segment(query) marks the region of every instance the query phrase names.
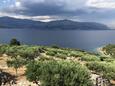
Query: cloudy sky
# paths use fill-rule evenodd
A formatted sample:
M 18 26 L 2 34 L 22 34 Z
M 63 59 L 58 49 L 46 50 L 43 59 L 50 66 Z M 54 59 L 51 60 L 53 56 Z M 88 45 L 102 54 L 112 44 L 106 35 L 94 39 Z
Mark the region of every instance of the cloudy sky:
M 40 20 L 44 21 L 48 21 L 60 19 L 69 19 L 77 21 L 82 21 L 95 22 L 99 22 L 114 26 L 115 26 L 115 0 L 0 0 L 0 16 L 7 16 L 26 19 Z

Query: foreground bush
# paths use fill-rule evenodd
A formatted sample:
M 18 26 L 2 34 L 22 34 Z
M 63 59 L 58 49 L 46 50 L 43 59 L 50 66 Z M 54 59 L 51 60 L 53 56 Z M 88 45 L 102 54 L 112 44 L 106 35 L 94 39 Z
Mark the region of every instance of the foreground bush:
M 91 63 L 87 63 L 87 66 L 89 69 L 101 74 L 106 78 L 115 80 L 115 62 L 111 63 L 101 62 L 89 62 Z
M 94 86 L 91 83 L 90 79 L 90 75 L 86 67 L 84 67 L 77 63 L 73 63 L 64 61 L 59 62 L 53 61 L 43 61 L 39 62 L 34 62 L 30 63 L 27 67 L 26 74 L 28 80 L 31 81 L 37 82 L 40 81 L 41 85 L 42 86 Z
M 81 57 L 82 62 L 83 61 L 100 61 L 100 58 L 94 55 L 90 55 L 88 54 Z
M 110 56 L 114 58 L 115 58 L 115 44 L 110 44 L 106 45 L 104 48 L 103 46 L 103 51 L 105 51 L 105 54 Z

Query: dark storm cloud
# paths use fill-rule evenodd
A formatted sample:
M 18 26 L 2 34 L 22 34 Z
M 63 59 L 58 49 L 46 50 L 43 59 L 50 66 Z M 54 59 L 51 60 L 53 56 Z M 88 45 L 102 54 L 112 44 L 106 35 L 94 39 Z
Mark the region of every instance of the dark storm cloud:
M 65 3 L 66 1 L 64 3 L 64 0 L 59 0 L 62 2 L 59 2 L 55 0 L 54 1 L 52 0 L 42 0 L 44 1 L 40 0 L 42 1 L 36 0 L 31 1 L 29 0 L 28 1 L 27 0 L 21 1 L 20 2 L 20 6 L 15 7 L 17 6 L 15 6 L 11 8 L 10 9 L 12 10 L 6 9 L 8 13 L 9 12 L 14 12 L 18 14 L 33 16 L 49 15 L 52 16 L 61 15 L 70 16 L 68 15 L 73 16 L 87 13 L 87 11 L 83 10 L 85 9 L 79 8 L 77 10 L 76 6 L 74 9 L 71 4 L 72 3 Z M 20 8 L 21 6 L 21 10 Z M 68 5 L 69 4 L 71 5 Z
M 40 16 L 48 16 L 51 18 L 47 18 L 52 20 L 55 19 L 70 19 L 83 21 L 98 22 L 115 22 L 115 0 L 18 0 L 14 3 L 16 4 L 9 5 L 11 6 L 5 8 L 0 11 L 1 14 L 5 12 L 7 14 L 12 14 L 17 16 L 18 15 L 22 15 L 31 17 Z

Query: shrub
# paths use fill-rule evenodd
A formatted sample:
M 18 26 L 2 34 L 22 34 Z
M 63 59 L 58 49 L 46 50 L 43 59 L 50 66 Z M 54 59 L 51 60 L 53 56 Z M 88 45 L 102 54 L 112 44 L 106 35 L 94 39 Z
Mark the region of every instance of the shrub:
M 4 45 L 0 46 L 0 52 L 3 54 L 4 53 L 8 55 L 13 57 L 14 56 L 19 55 L 24 58 L 27 59 L 33 59 L 37 57 L 37 55 L 38 57 L 40 53 L 39 52 L 39 47 L 33 46 L 25 46 L 27 45 L 15 46 Z
M 53 45 L 50 47 L 54 48 L 59 49 L 60 47 L 56 45 Z
M 28 47 L 25 49 L 20 49 L 18 52 L 20 56 L 30 60 L 32 60 L 37 57 L 39 56 L 39 50 L 37 49 L 32 48 L 34 47 Z
M 70 56 L 75 57 L 81 57 L 83 55 L 81 53 L 77 52 L 70 52 Z
M 52 60 L 56 60 L 52 57 L 48 57 L 44 56 L 39 56 L 39 61 L 43 61 Z
M 45 53 L 46 49 L 42 47 L 40 47 L 39 50 L 40 53 Z
M 115 79 L 115 74 L 112 73 L 115 73 L 115 63 L 113 61 L 113 63 L 99 62 L 91 62 L 86 64 L 89 69 L 97 72 L 98 73 L 104 74 L 103 75 L 103 76 L 109 79 Z
M 22 45 L 19 43 L 21 42 L 16 39 L 14 37 L 12 40 L 11 38 L 10 45 Z
M 114 58 L 108 58 L 104 60 L 107 62 L 114 62 L 115 60 Z
M 64 54 L 56 54 L 57 59 L 58 58 L 65 59 L 68 57 Z
M 8 45 L 0 45 L 0 54 L 2 54 L 6 53 L 6 49 L 7 51 L 9 47 Z
M 55 56 L 57 53 L 58 52 L 52 51 L 47 51 L 46 55 L 53 56 Z
M 103 51 L 105 51 L 105 54 L 113 57 L 114 59 L 115 57 L 115 44 L 109 44 L 103 47 Z
M 16 77 L 17 75 L 18 68 L 19 68 L 26 64 L 28 62 L 26 60 L 22 59 L 18 56 L 15 56 L 13 59 L 9 60 L 7 60 L 7 63 L 8 67 L 14 67 L 16 72 Z
M 88 54 L 81 57 L 82 62 L 83 61 L 100 61 L 100 58 L 94 55 L 90 55 Z
M 30 63 L 27 67 L 26 74 L 28 80 L 31 81 L 35 81 L 35 82 L 39 81 L 41 82 L 41 86 L 92 86 L 92 82 L 90 80 L 90 75 L 86 67 L 84 67 L 77 63 L 73 63 L 64 61 L 55 62 L 57 61 L 41 61 L 39 62 L 34 62 Z

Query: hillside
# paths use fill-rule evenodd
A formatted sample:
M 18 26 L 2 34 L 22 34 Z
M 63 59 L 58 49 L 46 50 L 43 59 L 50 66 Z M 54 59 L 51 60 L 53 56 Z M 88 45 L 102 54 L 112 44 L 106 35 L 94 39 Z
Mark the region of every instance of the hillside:
M 98 23 L 92 22 L 79 22 L 68 20 L 59 20 L 55 21 L 47 22 L 34 21 L 26 19 L 17 19 L 9 17 L 0 17 L 0 28 L 33 28 L 45 30 L 47 29 L 48 30 L 106 30 L 111 29 L 106 26 L 106 25 Z
M 69 84 L 69 82 L 72 82 L 74 84 L 79 84 L 78 86 L 82 84 L 88 86 L 95 86 L 94 84 L 99 84 L 96 80 L 98 79 L 102 84 L 102 86 L 104 85 L 107 86 L 115 86 L 113 85 L 114 83 L 115 77 L 114 72 L 115 74 L 115 69 L 114 65 L 115 63 L 115 59 L 111 57 L 104 57 L 100 55 L 93 53 L 91 53 L 77 49 L 59 48 L 61 47 L 54 46 L 50 47 L 44 46 L 31 46 L 27 45 L 15 46 L 5 45 L 1 45 L 0 48 L 0 56 L 1 54 L 0 61 L 0 69 L 4 72 L 9 73 L 14 76 L 17 75 L 19 75 L 17 76 L 15 81 L 17 84 L 25 82 L 28 82 L 28 85 L 27 84 L 23 86 L 26 86 L 30 85 L 34 86 L 33 83 L 34 82 L 42 82 L 44 81 L 44 84 L 53 84 L 54 85 L 55 83 L 60 84 L 60 79 L 65 80 L 69 80 L 68 82 L 64 81 L 62 82 Z M 71 78 L 76 80 L 71 81 Z M 54 83 L 49 83 L 51 80 Z M 90 81 L 91 82 L 93 82 L 93 85 L 91 85 Z M 17 67 L 17 71 L 15 70 Z M 64 74 L 63 76 L 60 74 Z M 23 85 L 19 85 L 17 86 L 21 86 Z M 68 86 L 72 86 L 74 85 L 70 85 Z M 0 74 L 2 73 L 1 71 Z M 77 77 L 72 77 L 75 76 Z M 49 81 L 46 83 L 45 82 Z M 108 84 L 110 84 L 111 82 L 111 85 Z M 61 86 L 63 85 L 58 85 Z M 64 85 L 67 86 L 69 85 Z M 69 73 L 69 77 L 68 75 Z M 50 77 L 50 81 L 49 80 Z M 101 77 L 101 81 L 100 79 Z

